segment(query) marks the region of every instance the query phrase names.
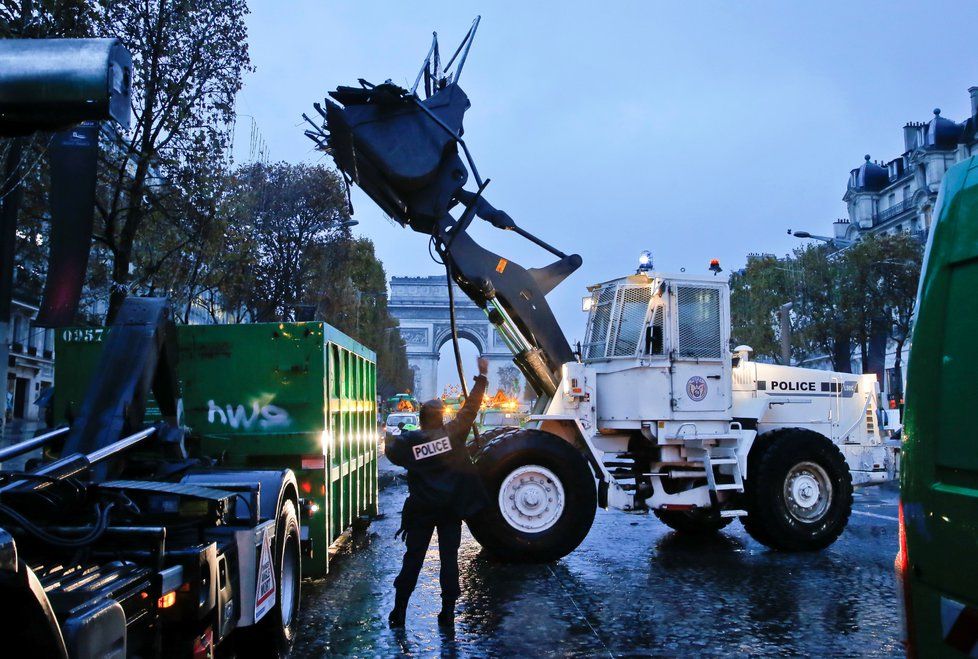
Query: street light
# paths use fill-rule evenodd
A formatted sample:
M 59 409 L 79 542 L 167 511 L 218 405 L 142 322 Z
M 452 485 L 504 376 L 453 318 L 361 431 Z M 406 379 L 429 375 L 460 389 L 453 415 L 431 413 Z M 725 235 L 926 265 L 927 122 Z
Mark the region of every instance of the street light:
M 818 235 L 805 231 L 794 231 L 788 228 L 788 234 L 796 237 L 800 239 L 811 239 L 818 240 L 829 243 L 838 249 L 844 249 L 853 245 L 856 241 L 852 240 Z

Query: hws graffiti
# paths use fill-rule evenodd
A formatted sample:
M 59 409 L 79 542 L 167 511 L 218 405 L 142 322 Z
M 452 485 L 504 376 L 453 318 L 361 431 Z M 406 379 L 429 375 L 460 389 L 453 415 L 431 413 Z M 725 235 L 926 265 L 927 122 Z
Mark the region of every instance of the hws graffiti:
M 245 405 L 239 404 L 235 406 L 227 405 L 223 408 L 215 404 L 214 400 L 208 400 L 208 423 L 215 423 L 216 419 L 221 425 L 228 425 L 233 429 L 239 429 L 250 430 L 257 423 L 259 428 L 264 429 L 289 426 L 291 420 L 287 411 L 280 407 L 270 404 L 261 405 L 257 400 L 251 403 L 250 416 L 246 410 Z

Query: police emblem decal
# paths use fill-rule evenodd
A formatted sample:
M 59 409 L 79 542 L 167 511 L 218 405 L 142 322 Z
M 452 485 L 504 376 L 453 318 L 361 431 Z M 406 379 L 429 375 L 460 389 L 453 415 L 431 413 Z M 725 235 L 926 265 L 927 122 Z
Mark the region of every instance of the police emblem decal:
M 699 376 L 692 376 L 687 382 L 686 387 L 686 391 L 690 399 L 696 402 L 700 402 L 706 397 L 708 390 L 708 386 L 706 380 Z

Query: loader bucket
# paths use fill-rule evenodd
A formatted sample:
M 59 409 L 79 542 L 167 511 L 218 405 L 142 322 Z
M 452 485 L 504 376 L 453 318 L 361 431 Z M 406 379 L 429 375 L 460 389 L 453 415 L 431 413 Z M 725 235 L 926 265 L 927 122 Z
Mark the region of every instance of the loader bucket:
M 329 95 L 338 102 L 326 100 L 325 110 L 317 107 L 324 116 L 328 133 L 326 144 L 337 164 L 349 179 L 357 184 L 386 212 L 403 225 L 414 222 L 413 228 L 429 233 L 431 223 L 448 211 L 451 196 L 466 182 L 466 172 L 459 162 L 455 137 L 461 135 L 463 115 L 470 105 L 468 98 L 456 84 L 450 84 L 423 101 L 390 83 L 360 88 L 340 87 Z M 449 171 L 451 186 L 438 185 L 440 174 Z
M 463 137 L 463 116 L 471 104 L 457 83 L 479 22 L 477 17 L 456 51 L 442 69 L 436 36 L 413 87 L 408 91 L 389 82 L 377 86 L 360 79 L 360 87 L 339 87 L 331 93 L 324 106 L 314 105 L 326 123 L 321 127 L 305 116 L 312 129 L 305 133 L 333 158 L 348 183 L 356 183 L 387 214 L 402 225 L 431 236 L 430 248 L 440 256 L 447 274 L 480 308 L 485 310 L 513 350 L 515 362 L 539 394 L 549 396 L 556 390 L 562 365 L 575 357 L 544 296 L 582 264 L 579 255 L 566 254 L 519 226 L 508 213 L 494 207 L 484 195 L 490 179 L 482 179 Z M 503 231 L 515 232 L 559 258 L 545 267 L 527 269 L 512 260 L 484 248 L 467 232 L 476 216 Z M 475 191 L 463 189 L 470 173 L 476 185 Z

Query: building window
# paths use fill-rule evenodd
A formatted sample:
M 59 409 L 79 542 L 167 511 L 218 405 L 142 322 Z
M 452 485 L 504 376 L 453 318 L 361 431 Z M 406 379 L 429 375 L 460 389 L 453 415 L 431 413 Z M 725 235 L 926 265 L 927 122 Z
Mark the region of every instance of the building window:
M 23 340 L 22 336 L 23 332 L 23 321 L 22 317 L 18 315 L 14 315 L 13 320 L 12 327 L 11 340 L 12 344 L 19 345 L 23 345 Z

